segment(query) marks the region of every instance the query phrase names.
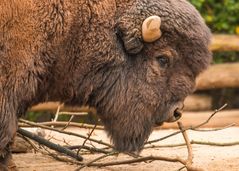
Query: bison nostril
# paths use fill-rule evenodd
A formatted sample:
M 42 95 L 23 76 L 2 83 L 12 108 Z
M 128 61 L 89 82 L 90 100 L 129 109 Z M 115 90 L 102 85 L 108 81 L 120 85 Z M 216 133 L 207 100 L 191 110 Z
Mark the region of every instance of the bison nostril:
M 182 111 L 178 108 L 177 109 L 173 111 L 173 114 L 169 116 L 168 120 L 165 121 L 168 122 L 171 123 L 169 122 L 174 122 L 180 119 L 182 115 Z
M 181 110 L 177 108 L 174 112 L 174 116 L 176 120 L 180 119 L 182 115 L 182 111 Z

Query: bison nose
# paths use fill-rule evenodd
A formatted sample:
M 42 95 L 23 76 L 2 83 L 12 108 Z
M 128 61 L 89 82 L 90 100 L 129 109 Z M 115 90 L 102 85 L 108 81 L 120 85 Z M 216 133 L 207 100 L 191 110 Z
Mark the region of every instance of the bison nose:
M 174 114 L 170 117 L 169 118 L 166 122 L 174 122 L 180 119 L 182 115 L 182 110 L 181 110 L 177 108 L 173 113 Z

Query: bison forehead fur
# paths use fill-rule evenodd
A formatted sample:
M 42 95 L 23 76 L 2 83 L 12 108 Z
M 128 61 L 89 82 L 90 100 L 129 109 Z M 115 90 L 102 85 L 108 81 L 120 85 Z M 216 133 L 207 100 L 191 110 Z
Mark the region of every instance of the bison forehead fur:
M 181 104 L 187 95 L 193 91 L 195 82 L 195 77 L 209 65 L 211 54 L 208 50 L 210 32 L 196 10 L 185 0 L 73 0 L 66 1 L 62 0 L 17 0 L 13 1 L 1 0 L 0 9 L 0 154 L 4 155 L 4 151 L 17 129 L 17 117 L 26 112 L 27 108 L 37 103 L 47 101 L 59 101 L 74 105 L 87 105 L 95 107 L 104 125 L 116 148 L 121 151 L 140 151 L 152 130 L 153 126 L 169 120 L 176 108 L 181 108 Z M 161 27 L 162 35 L 160 39 L 150 43 L 144 42 L 142 38 L 142 24 L 145 19 L 155 14 L 161 18 Z

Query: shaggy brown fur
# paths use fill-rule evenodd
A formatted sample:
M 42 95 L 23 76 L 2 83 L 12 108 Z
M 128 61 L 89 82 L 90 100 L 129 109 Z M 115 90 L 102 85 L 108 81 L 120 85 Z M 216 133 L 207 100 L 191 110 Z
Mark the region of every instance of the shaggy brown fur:
M 8 145 L 17 129 L 17 117 L 25 113 L 28 107 L 40 102 L 49 101 L 60 101 L 74 105 L 89 105 L 96 108 L 103 123 L 116 148 L 121 151 L 139 151 L 150 134 L 155 123 L 159 124 L 169 119 L 175 109 L 179 107 L 187 95 L 193 91 L 195 78 L 209 63 L 212 54 L 208 51 L 210 32 L 196 10 L 187 2 L 183 0 L 56 0 L 1 0 L 0 7 L 0 157 L 0 163 L 4 164 L 8 151 Z M 152 15 L 159 15 L 162 20 L 162 37 L 154 43 L 144 43 L 141 36 L 141 26 L 144 19 Z

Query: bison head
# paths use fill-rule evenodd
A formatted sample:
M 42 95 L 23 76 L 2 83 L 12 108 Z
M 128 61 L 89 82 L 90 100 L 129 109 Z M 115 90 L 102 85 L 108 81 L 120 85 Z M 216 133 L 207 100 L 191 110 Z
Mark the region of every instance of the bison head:
M 181 115 L 179 111 L 182 110 L 184 98 L 194 90 L 196 76 L 207 67 L 211 59 L 211 54 L 208 49 L 210 36 L 210 32 L 199 14 L 194 7 L 184 0 L 139 0 L 131 6 L 125 11 L 119 13 L 115 29 L 117 33 L 116 44 L 114 55 L 120 54 L 119 56 L 123 58 L 123 62 L 116 65 L 109 64 L 101 78 L 103 82 L 100 87 L 95 93 L 93 103 L 97 109 L 101 119 L 117 150 L 122 151 L 140 151 L 155 125 L 160 125 L 164 122 L 176 121 Z

